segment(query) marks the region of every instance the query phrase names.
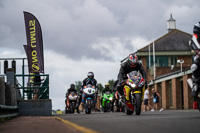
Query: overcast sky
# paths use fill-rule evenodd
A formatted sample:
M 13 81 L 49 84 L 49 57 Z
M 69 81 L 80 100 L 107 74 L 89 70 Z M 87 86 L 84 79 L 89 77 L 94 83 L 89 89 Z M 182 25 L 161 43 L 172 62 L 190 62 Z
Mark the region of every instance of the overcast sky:
M 93 71 L 98 82 L 104 84 L 109 80 L 112 79 L 116 80 L 120 65 L 120 60 L 126 57 L 129 53 L 134 52 L 150 43 L 153 39 L 157 39 L 167 33 L 167 26 L 166 22 L 170 17 L 171 12 L 176 22 L 176 28 L 185 32 L 192 34 L 194 24 L 200 21 L 200 4 L 199 0 L 115 0 L 0 0 L 0 57 L 26 57 L 22 44 L 26 44 L 26 38 L 23 11 L 29 12 L 36 16 L 39 21 L 42 28 L 44 49 L 45 64 L 45 73 L 50 75 L 50 97 L 53 101 L 53 109 L 64 109 L 65 92 L 71 83 L 75 83 L 77 81 L 82 81 L 86 76 L 88 71 Z M 21 62 L 16 65 L 21 69 Z M 153 29 L 155 29 L 153 38 Z

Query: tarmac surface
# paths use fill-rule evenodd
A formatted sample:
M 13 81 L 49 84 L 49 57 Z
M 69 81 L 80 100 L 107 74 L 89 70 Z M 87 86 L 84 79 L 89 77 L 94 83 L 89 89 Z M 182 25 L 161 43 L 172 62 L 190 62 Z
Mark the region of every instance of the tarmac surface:
M 121 112 L 117 113 L 116 112 L 112 113 L 98 113 L 92 112 L 92 114 L 87 114 L 83 113 L 79 114 L 72 114 L 60 115 L 48 117 L 20 117 L 14 118 L 3 123 L 0 123 L 0 133 L 99 133 L 158 133 L 200 133 L 200 127 L 199 125 L 200 121 L 200 112 L 197 110 L 165 110 L 162 112 L 157 111 L 151 112 L 152 111 L 142 112 L 140 116 L 132 115 L 127 115 Z
M 69 125 L 57 120 L 56 120 L 54 116 L 48 117 L 41 117 L 37 116 L 31 117 L 23 117 L 19 116 L 19 117 L 11 119 L 12 120 L 7 120 L 6 122 L 2 123 L 0 123 L 0 133 L 82 133 Z
M 200 133 L 200 112 L 197 110 L 165 110 L 162 112 L 157 111 L 151 112 L 152 111 L 142 112 L 140 116 L 132 115 L 125 115 L 127 114 L 121 112 L 117 113 L 97 113 L 87 114 L 83 113 L 79 114 L 70 114 L 59 116 L 61 118 L 69 121 L 78 125 L 86 127 L 92 129 L 101 133 Z

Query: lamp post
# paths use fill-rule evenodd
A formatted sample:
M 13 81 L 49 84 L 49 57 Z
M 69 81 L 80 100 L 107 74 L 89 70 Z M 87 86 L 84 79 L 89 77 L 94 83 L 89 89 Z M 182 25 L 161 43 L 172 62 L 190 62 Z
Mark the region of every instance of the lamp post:
M 181 65 L 181 73 L 182 71 L 182 65 L 184 62 L 185 61 L 181 59 L 176 61 L 178 62 L 176 63 L 180 63 Z

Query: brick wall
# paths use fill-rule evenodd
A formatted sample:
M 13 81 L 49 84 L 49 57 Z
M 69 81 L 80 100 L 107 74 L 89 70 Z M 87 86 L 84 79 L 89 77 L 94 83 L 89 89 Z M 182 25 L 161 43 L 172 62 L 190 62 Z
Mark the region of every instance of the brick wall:
M 183 88 L 184 102 L 184 109 L 192 109 L 193 107 L 193 97 L 191 95 L 191 89 L 187 83 L 187 79 L 190 78 L 191 78 L 191 74 L 189 75 L 184 75 L 183 78 Z
M 167 67 L 156 67 L 156 77 L 164 75 L 172 72 L 178 71 L 182 68 L 181 67 L 179 63 L 177 63 L 177 67 L 174 67 L 173 70 L 171 70 L 171 66 Z M 190 56 L 179 56 L 178 55 L 177 60 L 179 59 L 183 59 L 184 61 L 183 65 L 182 63 L 182 67 L 183 71 L 185 69 L 191 68 L 190 67 L 192 63 L 192 57 Z M 149 81 L 154 79 L 154 75 L 152 74 L 150 74 L 150 69 L 147 69 L 147 63 L 146 58 L 148 57 L 141 57 L 142 63 L 143 66 L 147 74 L 147 80 Z

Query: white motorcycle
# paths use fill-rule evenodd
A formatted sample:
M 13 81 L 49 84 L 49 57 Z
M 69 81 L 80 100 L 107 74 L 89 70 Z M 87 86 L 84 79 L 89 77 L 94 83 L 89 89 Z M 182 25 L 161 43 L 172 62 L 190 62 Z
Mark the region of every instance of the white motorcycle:
M 86 114 L 90 114 L 92 109 L 93 108 L 95 103 L 94 102 L 94 97 L 96 92 L 96 88 L 93 86 L 89 84 L 86 86 L 84 86 L 83 92 L 82 96 L 83 94 L 83 104 L 85 108 L 85 112 Z

